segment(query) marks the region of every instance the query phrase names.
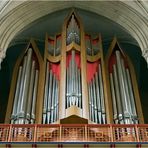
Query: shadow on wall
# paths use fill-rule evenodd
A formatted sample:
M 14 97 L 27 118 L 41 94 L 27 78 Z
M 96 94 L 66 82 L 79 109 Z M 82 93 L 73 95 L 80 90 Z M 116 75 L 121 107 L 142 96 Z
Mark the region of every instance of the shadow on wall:
M 148 108 L 147 110 L 148 104 L 148 66 L 146 60 L 142 57 L 141 56 L 140 63 L 140 80 L 139 87 L 141 99 L 141 101 L 144 117 L 145 123 L 148 124 Z

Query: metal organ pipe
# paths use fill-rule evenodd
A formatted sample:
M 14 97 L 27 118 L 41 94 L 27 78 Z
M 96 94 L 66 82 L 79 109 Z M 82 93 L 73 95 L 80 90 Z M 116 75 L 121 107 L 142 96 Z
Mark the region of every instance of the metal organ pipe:
M 122 110 L 123 106 L 122 108 L 122 103 L 120 99 L 120 92 L 119 87 L 119 83 L 117 75 L 117 69 L 116 65 L 113 65 L 113 77 L 115 88 L 115 92 L 117 105 L 118 115 L 118 121 L 121 125 L 122 124 L 124 123 L 123 118 L 123 114 Z
M 102 116 L 101 118 L 102 115 L 101 108 L 101 104 L 100 100 L 101 102 L 100 97 L 100 93 L 98 79 L 98 74 L 96 71 L 95 76 L 95 80 L 96 88 L 97 102 L 98 118 L 98 123 L 101 124 L 102 122 Z
M 132 112 L 131 109 L 132 111 L 131 107 L 132 107 L 131 104 L 132 106 L 129 94 L 128 84 L 127 83 L 127 79 L 126 72 L 123 59 L 121 59 L 121 66 L 124 79 L 125 89 L 128 106 L 129 115 L 128 119 L 129 117 L 129 122 L 132 124 L 133 123 L 132 118 Z
M 98 123 L 97 110 L 97 105 L 96 98 L 96 94 L 95 81 L 93 77 L 92 83 L 93 95 L 94 109 L 94 122 Z
M 24 57 L 23 61 L 23 65 L 19 67 L 19 70 L 15 95 L 13 107 L 12 114 L 13 120 L 12 118 L 11 123 L 20 124 L 25 124 L 34 123 L 35 117 L 35 107 L 37 91 L 37 86 L 38 76 L 36 79 L 36 75 L 35 68 L 36 63 L 33 59 L 32 61 L 32 52 L 33 52 L 31 48 L 30 47 L 27 51 L 27 53 Z M 37 69 L 36 71 L 38 71 Z M 15 113 L 15 117 L 14 115 Z M 33 122 L 32 120 L 33 118 Z
M 67 27 L 67 45 L 71 43 L 73 41 L 78 44 L 80 44 L 80 30 L 76 21 L 74 15 L 72 15 L 71 19 Z
M 51 68 L 49 71 L 49 62 L 47 62 L 46 71 L 46 77 L 45 88 L 44 97 L 43 116 L 43 124 L 49 124 L 54 122 L 58 120 L 58 102 L 59 104 L 58 98 L 58 94 L 59 90 L 58 89 L 59 85 L 58 80 L 56 77 L 56 76 L 53 72 Z
M 15 123 L 16 117 L 17 119 L 17 113 L 18 103 L 20 88 L 21 78 L 22 70 L 22 66 L 20 66 L 19 69 L 18 77 L 17 82 L 16 90 L 14 100 L 12 113 L 11 118 L 11 124 Z
M 68 81 L 69 83 L 69 67 L 67 67 L 66 72 L 66 92 L 67 90 L 66 97 L 66 108 L 70 107 L 69 106 L 69 86 L 70 88 Z
M 51 103 L 50 101 L 51 105 L 51 123 L 54 122 L 54 107 L 55 95 L 55 91 L 56 85 L 54 84 L 56 84 L 55 80 L 56 82 L 55 75 L 53 75 L 53 81 L 52 94 Z
M 98 71 L 96 71 L 93 77 L 89 83 L 88 82 L 89 98 L 89 102 L 91 114 L 90 112 L 90 118 L 93 122 L 101 124 L 105 124 L 106 122 L 106 116 L 104 100 L 105 99 L 104 96 L 104 91 L 102 79 L 102 73 L 101 66 L 99 63 L 98 68 L 99 66 Z
M 50 76 L 49 81 L 49 88 L 48 95 L 47 108 L 47 123 L 48 125 L 51 121 L 51 108 L 52 96 L 53 82 L 53 76 L 52 71 L 50 68 L 50 72 L 49 76 L 50 74 L 49 78 Z
M 82 108 L 82 101 L 81 88 L 81 73 L 79 68 L 78 71 L 78 97 L 79 101 L 78 99 L 79 105 L 78 107 Z
M 113 103 L 113 114 L 115 115 L 113 115 L 115 123 L 118 124 L 119 119 L 118 121 L 118 115 L 116 101 L 115 90 L 114 85 L 113 76 L 111 72 L 110 74 L 110 82 L 111 88 L 111 92 Z
M 131 78 L 130 75 L 128 67 L 126 70 L 127 78 L 128 82 L 129 92 L 131 103 L 132 113 L 133 117 L 131 118 L 133 118 L 133 122 L 136 124 L 138 124 L 138 118 L 136 110 L 135 102 L 134 97 L 132 86 Z
M 75 50 L 72 50 L 71 54 L 71 58 L 69 62 L 69 67 L 68 65 L 66 72 L 67 70 L 66 75 L 66 82 L 67 80 L 66 85 L 67 85 L 66 88 L 66 104 L 67 108 L 73 105 L 81 108 L 82 104 L 81 95 L 81 85 L 80 70 L 77 65 L 75 59 Z
M 129 118 L 130 116 L 130 114 L 128 106 L 127 98 L 126 94 L 126 90 L 124 80 L 122 69 L 121 64 L 121 59 L 120 52 L 118 51 L 116 51 L 117 65 L 118 74 L 120 90 L 122 101 L 121 99 L 123 107 L 124 120 L 125 124 L 130 124 L 131 123 Z
M 35 71 L 35 60 L 34 62 L 33 60 L 31 69 L 30 82 L 28 95 L 28 99 L 27 104 L 28 102 L 26 112 L 26 119 L 27 119 L 26 123 L 29 124 L 30 122 L 31 114 L 30 116 L 31 110 L 31 105 L 33 94 L 33 87 L 34 83 Z
M 138 123 L 137 116 L 136 108 L 135 104 L 133 91 L 132 89 L 132 85 L 130 77 L 129 69 L 125 67 L 124 60 L 120 54 L 120 51 L 117 50 L 115 53 L 116 55 L 116 61 L 117 63 L 113 65 L 113 71 L 114 72 L 110 73 L 110 76 L 111 90 L 113 102 L 114 114 L 114 119 L 115 123 L 125 124 L 129 124 Z
M 23 89 L 21 101 L 20 107 L 20 111 L 19 115 L 21 119 L 22 117 L 22 120 L 19 120 L 20 125 L 21 124 L 26 123 L 25 114 L 27 101 L 27 97 L 29 88 L 29 84 L 30 74 L 31 62 L 32 50 L 33 49 L 29 48 L 27 54 L 27 58 L 26 69 L 24 79 Z
M 105 109 L 104 96 L 103 82 L 102 77 L 102 71 L 100 63 L 99 65 L 99 77 L 100 91 L 100 96 L 101 102 L 101 106 L 102 110 L 101 108 L 102 112 L 102 121 L 104 125 L 106 122 L 106 114 Z
M 20 122 L 18 121 L 22 119 L 19 119 L 20 109 L 21 103 L 22 99 L 21 101 L 22 93 L 24 91 L 23 86 L 25 73 L 26 69 L 26 64 L 27 62 L 26 57 L 27 59 L 26 55 L 24 58 L 22 72 L 20 85 L 20 89 L 18 101 L 17 113 L 16 118 L 16 122 L 14 123 L 18 124 Z
M 32 100 L 31 113 L 31 122 L 32 124 L 35 123 L 35 109 L 36 105 L 37 93 L 38 79 L 39 75 L 39 71 L 37 69 L 35 72 L 35 79 L 34 83 L 33 96 Z
M 46 69 L 46 75 L 45 86 L 44 99 L 43 112 L 43 124 L 47 123 L 46 122 L 46 117 L 47 107 L 48 93 L 49 77 L 49 62 L 47 62 Z
M 92 84 L 92 80 L 90 83 L 90 89 L 91 101 L 91 108 L 92 114 L 91 112 L 92 117 L 92 121 L 96 122 L 95 121 L 94 116 L 94 106 L 93 93 Z
M 88 92 L 89 98 L 89 119 L 92 120 L 92 114 L 91 116 L 92 110 L 92 105 L 91 96 L 91 92 L 89 83 L 87 84 L 88 88 L 88 90 L 89 94 Z

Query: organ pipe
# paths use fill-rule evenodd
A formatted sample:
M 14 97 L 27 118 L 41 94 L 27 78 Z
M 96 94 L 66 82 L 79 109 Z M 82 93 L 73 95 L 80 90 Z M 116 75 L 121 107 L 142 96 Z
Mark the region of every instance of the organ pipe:
M 35 113 L 36 105 L 37 93 L 38 79 L 39 75 L 39 71 L 37 70 L 36 69 L 35 76 L 34 86 L 33 93 L 32 103 L 31 110 L 31 122 L 32 124 L 35 123 Z
M 115 90 L 114 85 L 113 76 L 111 72 L 110 74 L 110 81 L 111 85 L 110 83 L 111 87 L 111 92 L 113 103 L 113 114 L 114 116 L 113 117 L 116 124 L 118 124 L 119 119 L 118 121 L 118 115 L 116 101 Z
M 15 91 L 15 95 L 13 107 L 12 114 L 11 116 L 13 117 L 11 121 L 11 123 L 20 124 L 25 124 L 34 123 L 35 117 L 35 106 L 37 91 L 37 86 L 38 76 L 36 79 L 36 74 L 35 69 L 36 61 L 31 59 L 33 54 L 32 48 L 29 48 L 27 51 L 25 57 L 24 55 L 23 63 L 19 68 L 16 90 Z
M 34 83 L 35 71 L 35 60 L 34 62 L 33 60 L 31 69 L 30 82 L 28 95 L 28 99 L 27 103 L 28 103 L 26 111 L 26 117 L 27 121 L 26 122 L 27 124 L 31 122 L 30 121 L 31 115 L 30 116 L 31 110 L 31 105 L 33 94 L 33 87 Z
M 100 63 L 99 66 L 99 76 L 100 90 L 100 97 L 101 101 L 102 115 L 102 121 L 104 125 L 106 122 L 106 114 L 105 109 L 104 96 L 103 84 L 102 75 L 102 71 Z
M 17 115 L 18 101 L 20 89 L 21 78 L 22 70 L 22 66 L 19 67 L 19 72 L 18 76 L 16 89 L 15 96 L 14 100 L 12 113 L 11 118 L 11 122 L 12 124 L 15 123 L 16 117 L 17 119 Z
M 89 119 L 92 120 L 92 114 L 91 116 L 92 110 L 92 105 L 91 96 L 91 92 L 89 83 L 87 84 L 88 86 L 88 90 L 89 94 L 88 92 L 89 98 Z
M 67 27 L 67 45 L 68 45 L 73 41 L 78 44 L 80 44 L 80 30 L 78 26 L 77 21 L 75 19 L 74 15 L 72 15 L 71 19 Z
M 18 101 L 17 113 L 16 117 L 17 115 L 17 119 L 15 123 L 17 124 L 20 122 L 18 121 L 22 119 L 19 119 L 20 110 L 21 102 L 22 92 L 24 91 L 23 87 L 25 72 L 26 68 L 26 64 L 27 60 L 25 59 L 28 57 L 25 56 L 24 58 L 22 71 L 21 80 L 20 89 Z M 23 122 L 23 121 L 22 120 L 22 122 Z
M 50 63 L 48 62 L 47 61 L 46 72 L 46 79 L 45 86 L 44 97 L 44 101 L 43 112 L 44 110 L 42 117 L 43 115 L 43 119 L 42 123 L 45 124 L 49 124 L 54 122 L 58 120 L 58 102 L 59 104 L 58 99 L 58 94 L 59 90 L 58 89 L 59 85 L 58 80 L 56 77 L 57 76 L 53 73 L 52 69 L 49 69 L 49 67 Z
M 72 50 L 71 54 L 71 58 L 69 62 L 69 67 L 68 65 L 66 72 L 67 70 L 66 77 L 66 104 L 67 108 L 71 106 L 76 106 L 81 108 L 82 104 L 81 95 L 81 81 L 80 70 L 77 65 L 75 59 L 75 50 Z
M 49 78 L 50 76 L 49 81 L 49 90 L 48 95 L 47 108 L 47 124 L 49 124 L 51 120 L 51 109 L 52 97 L 53 83 L 53 74 L 51 69 L 50 68 L 50 72 L 49 76 L 50 74 Z
M 102 122 L 102 118 L 101 115 L 102 117 L 101 108 L 101 104 L 100 100 L 101 102 L 100 97 L 100 93 L 98 79 L 98 74 L 96 71 L 95 76 L 95 80 L 96 88 L 97 102 L 98 118 L 98 123 L 102 124 L 100 123 L 102 123 L 101 120 Z
M 132 86 L 132 84 L 130 76 L 129 70 L 127 67 L 126 71 L 128 82 L 129 91 L 131 103 L 132 105 L 132 110 L 133 120 L 135 124 L 138 124 L 138 118 L 136 110 L 135 102 L 134 97 Z
M 119 83 L 117 75 L 117 66 L 115 65 L 113 65 L 113 75 L 115 87 L 116 100 L 117 104 L 118 116 L 119 123 L 123 124 L 123 115 L 122 110 L 123 108 L 122 103 L 120 99 L 120 94 Z
M 129 124 L 138 123 L 138 120 L 135 103 L 134 96 L 133 92 L 132 87 L 129 70 L 128 67 L 125 66 L 123 57 L 121 55 L 120 51 L 116 50 L 115 52 L 116 58 L 116 62 L 117 63 L 113 64 L 113 70 L 110 74 L 111 91 L 113 104 L 114 114 L 114 122 L 117 123 L 124 124 L 122 123 Z
M 82 108 L 82 95 L 81 90 L 82 92 L 81 87 L 81 73 L 79 68 L 78 71 L 78 97 L 79 101 L 78 99 L 79 105 L 79 107 Z
M 128 119 L 129 117 L 129 122 L 132 124 L 133 123 L 132 118 L 132 110 L 131 112 L 132 108 L 131 110 L 132 106 L 131 101 L 130 99 L 128 86 L 127 82 L 127 78 L 125 68 L 123 59 L 121 59 L 121 66 L 124 80 L 125 89 L 126 95 L 127 104 L 128 106 L 129 115 Z
M 124 81 L 124 79 L 121 66 L 121 61 L 120 52 L 118 51 L 116 51 L 117 65 L 117 69 L 118 73 L 119 83 L 120 85 L 119 86 L 121 95 L 122 103 L 123 107 L 122 105 L 123 109 L 124 119 L 125 124 L 130 124 L 130 120 L 129 119 L 130 115 L 128 105 L 126 93 Z
M 21 101 L 20 106 L 20 110 L 19 114 L 20 118 L 22 118 L 19 123 L 22 124 L 26 122 L 25 117 L 25 113 L 27 101 L 27 98 L 29 86 L 30 73 L 31 63 L 32 50 L 33 49 L 29 48 L 27 54 L 27 58 L 26 69 L 24 78 L 23 89 Z
M 43 124 L 47 123 L 46 122 L 46 118 L 47 106 L 48 94 L 48 90 L 49 76 L 49 62 L 47 62 L 46 69 L 46 73 L 45 86 L 44 99 L 43 112 Z
M 56 84 L 55 80 L 56 82 L 55 75 L 53 75 L 53 81 L 52 94 L 51 103 L 50 101 L 51 105 L 51 123 L 54 122 L 54 107 L 55 95 L 55 91 L 56 85 L 54 84 Z
M 91 116 L 93 117 L 91 117 L 93 122 L 95 122 L 94 115 L 94 106 L 93 93 L 92 84 L 92 80 L 90 83 L 90 88 L 91 102 L 91 112 L 92 110 Z

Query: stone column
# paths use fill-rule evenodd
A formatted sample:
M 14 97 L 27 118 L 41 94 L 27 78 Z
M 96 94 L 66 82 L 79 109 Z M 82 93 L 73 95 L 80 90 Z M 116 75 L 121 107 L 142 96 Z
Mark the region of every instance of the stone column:
M 142 55 L 145 59 L 147 63 L 147 69 L 148 67 L 148 48 L 147 48 L 143 51 Z
M 0 48 L 0 71 L 1 69 L 1 64 L 3 60 L 5 57 L 5 51 Z

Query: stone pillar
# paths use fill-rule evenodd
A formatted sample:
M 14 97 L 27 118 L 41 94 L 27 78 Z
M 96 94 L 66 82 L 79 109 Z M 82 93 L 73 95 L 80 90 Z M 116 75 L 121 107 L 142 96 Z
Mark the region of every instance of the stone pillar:
M 1 49 L 0 50 L 0 71 L 1 69 L 1 64 L 3 60 L 5 57 L 5 51 Z
M 142 55 L 145 59 L 147 63 L 147 69 L 148 67 L 148 48 L 144 50 L 142 54 Z

